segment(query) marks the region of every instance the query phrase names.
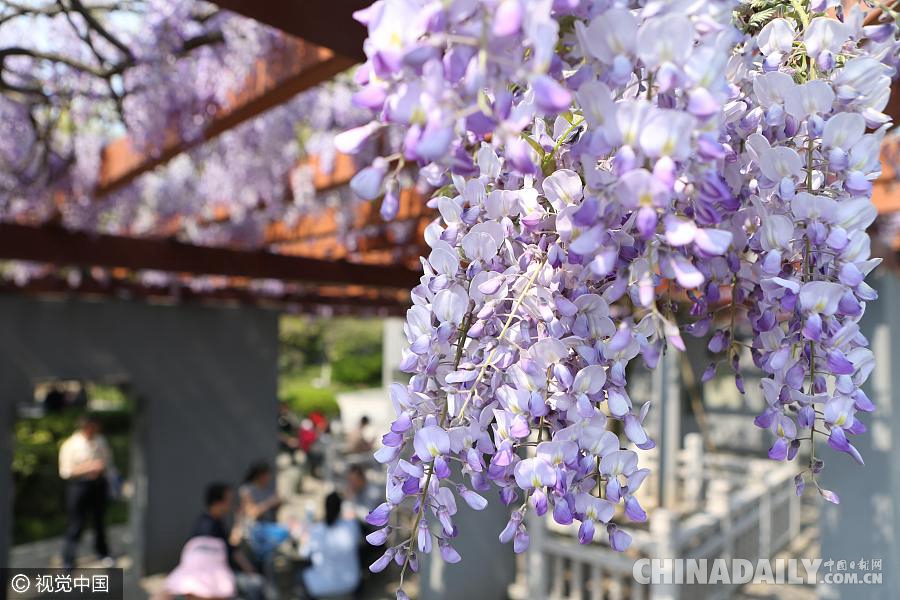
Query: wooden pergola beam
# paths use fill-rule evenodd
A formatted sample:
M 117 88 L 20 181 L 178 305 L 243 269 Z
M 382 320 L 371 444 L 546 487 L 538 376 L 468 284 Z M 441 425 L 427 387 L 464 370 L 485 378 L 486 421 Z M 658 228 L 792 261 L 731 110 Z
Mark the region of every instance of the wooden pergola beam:
M 340 235 L 342 229 L 338 213 L 347 209 L 335 208 L 328 208 L 301 217 L 291 225 L 281 222 L 274 222 L 267 227 L 266 236 L 266 244 L 274 244 Z M 436 216 L 436 212 L 426 206 L 426 201 L 419 192 L 412 188 L 406 188 L 401 191 L 399 201 L 400 205 L 393 222 Z M 386 227 L 391 223 L 384 221 L 380 214 L 381 200 L 355 204 L 352 217 L 345 227 L 350 230 L 361 230 L 371 226 Z
M 281 30 L 285 32 L 329 49 L 356 62 L 364 62 L 363 43 L 366 37 L 366 29 L 352 17 L 353 12 L 368 7 L 374 0 L 210 0 L 215 4 L 223 8 Z
M 328 80 L 337 74 L 351 67 L 355 62 L 328 49 L 284 36 L 284 45 L 275 56 L 260 60 L 240 91 L 234 94 L 223 108 L 218 111 L 201 136 L 185 140 L 174 130 L 169 131 L 161 148 L 149 149 L 137 145 L 127 136 L 114 141 L 104 148 L 95 196 L 101 197 L 126 185 L 142 174 L 168 161 L 177 155 L 213 138 L 259 114 L 285 102 L 297 94 Z
M 881 151 L 882 174 L 874 183 L 872 195 L 872 201 L 880 215 L 892 213 L 900 211 L 900 187 L 898 181 L 899 174 L 894 170 L 894 160 L 900 153 L 900 138 L 890 136 L 882 142 Z M 900 93 L 900 89 L 895 91 Z
M 312 170 L 314 188 L 319 192 L 324 192 L 348 184 L 357 171 L 356 165 L 353 156 L 336 151 L 330 167 L 323 166 L 320 157 L 313 154 L 294 169 L 308 167 Z
M 395 266 L 362 265 L 341 261 L 332 261 L 278 254 L 262 251 L 246 251 L 191 245 L 168 240 L 135 238 L 107 235 L 95 235 L 73 232 L 58 228 L 12 224 L 0 224 L 0 258 L 48 263 L 61 266 L 65 265 L 119 267 L 135 270 L 152 270 L 199 275 L 217 275 L 341 285 L 353 284 L 383 288 L 409 289 L 418 283 L 419 274 L 411 269 Z
M 868 12 L 863 24 L 869 26 L 877 23 L 880 21 L 883 14 L 883 10 L 881 7 L 877 7 L 869 12 Z M 897 0 L 888 0 L 885 4 L 885 6 L 891 9 L 895 8 L 897 4 Z M 850 2 L 849 4 L 864 4 L 858 1 L 856 2 Z M 889 15 L 885 21 L 891 20 Z M 845 6 L 849 3 L 845 2 Z
M 85 278 L 75 288 L 64 279 L 54 274 L 30 280 L 22 286 L 8 282 L 0 282 L 0 293 L 20 294 L 57 297 L 92 297 L 150 301 L 160 303 L 201 303 L 255 305 L 289 310 L 293 312 L 320 312 L 324 310 L 338 314 L 352 314 L 403 315 L 409 304 L 408 298 L 373 296 L 345 296 L 322 294 L 317 291 L 289 292 L 280 296 L 265 296 L 241 286 L 230 286 L 212 290 L 197 291 L 179 285 L 173 288 L 144 286 L 131 281 L 115 280 L 104 282 Z

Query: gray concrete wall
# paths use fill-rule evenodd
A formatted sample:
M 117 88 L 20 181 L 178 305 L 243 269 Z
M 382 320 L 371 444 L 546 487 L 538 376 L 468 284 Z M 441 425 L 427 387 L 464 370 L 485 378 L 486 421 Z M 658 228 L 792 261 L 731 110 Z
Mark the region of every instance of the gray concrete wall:
M 143 472 L 137 483 L 134 525 L 143 555 L 136 558 L 145 573 L 161 572 L 174 566 L 193 520 L 202 509 L 202 491 L 210 480 L 238 481 L 251 460 L 274 459 L 276 447 L 273 425 L 276 418 L 278 314 L 253 308 L 217 308 L 194 306 L 166 306 L 124 301 L 44 300 L 11 296 L 0 297 L 0 525 L 0 565 L 5 563 L 11 528 L 11 475 L 12 428 L 16 403 L 30 394 L 32 380 L 47 378 L 102 379 L 117 375 L 127 379 L 138 399 L 136 426 L 138 460 Z
M 885 600 L 897 598 L 900 591 L 900 541 L 897 537 L 897 528 L 900 517 L 900 461 L 897 456 L 900 439 L 900 279 L 889 274 L 873 279 L 872 285 L 878 289 L 880 298 L 868 306 L 860 328 L 870 341 L 876 360 L 876 366 L 864 389 L 877 408 L 874 414 L 861 416 L 870 431 L 852 439 L 867 464 L 859 467 L 848 455 L 834 452 L 823 444 L 819 454 L 826 462 L 821 479 L 823 486 L 840 494 L 840 506 L 824 503 L 821 516 L 822 537 L 821 556 L 824 560 L 847 560 L 847 573 L 858 573 L 860 578 L 865 571 L 859 569 L 858 560 L 882 559 L 882 585 L 819 585 L 818 596 L 824 599 Z M 829 572 L 824 565 L 818 572 L 822 577 Z M 836 563 L 830 572 L 837 573 Z M 850 561 L 855 563 L 855 568 L 849 568 Z

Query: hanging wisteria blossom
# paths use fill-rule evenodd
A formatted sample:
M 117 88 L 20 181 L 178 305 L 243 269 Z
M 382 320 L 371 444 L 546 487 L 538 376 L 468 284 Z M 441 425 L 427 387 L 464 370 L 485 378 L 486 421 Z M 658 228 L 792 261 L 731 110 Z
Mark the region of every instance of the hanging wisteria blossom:
M 409 344 L 400 366 L 412 379 L 390 390 L 397 416 L 375 457 L 388 468 L 387 501 L 369 515 L 370 524 L 381 527 L 368 541 L 390 546 L 371 569 L 381 570 L 394 560 L 406 572 L 435 547 L 449 563 L 461 560 L 453 547 L 457 498 L 481 510 L 494 487 L 513 515 L 498 536 L 520 553 L 529 547 L 524 512 L 549 513 L 561 525 L 578 521 L 581 543 L 604 535 L 613 549 L 626 550 L 631 537 L 613 521 L 620 504 L 625 518 L 639 522 L 647 517 L 634 495 L 649 471 L 639 466 L 639 452 L 655 445 L 643 426 L 649 404 L 636 411 L 627 392 L 626 366 L 638 356 L 653 369 L 663 353 L 684 350 L 683 334 L 706 338 L 719 360 L 703 373 L 706 381 L 723 361 L 743 393 L 739 356 L 744 345 L 761 371 L 766 409 L 754 422 L 774 434 L 770 458 L 793 461 L 803 443 L 809 445 L 797 475 L 797 492 L 811 482 L 827 500 L 838 502 L 837 495 L 818 486 L 817 440 L 862 462 L 850 439 L 866 430 L 858 414 L 875 408 L 861 389 L 875 361 L 857 322 L 877 293 L 863 280 L 877 265 L 865 230 L 877 215 L 868 196 L 880 171 L 878 149 L 889 123 L 885 108 L 898 49 L 893 21 L 865 26 L 861 7 L 844 12 L 834 1 L 767 3 L 764 11 L 730 1 L 380 0 L 356 17 L 368 27 L 367 62 L 357 72 L 356 103 L 377 115 L 371 123 L 337 136 L 337 148 L 349 152 L 381 129 L 399 133 L 397 146 L 358 174 L 352 185 L 358 196 L 394 202 L 399 185 L 431 186 L 439 218 L 425 232 L 430 251 L 404 327 Z M 413 510 L 413 530 L 391 535 L 401 506 Z M 745 343 L 737 329 L 748 325 L 753 334 Z

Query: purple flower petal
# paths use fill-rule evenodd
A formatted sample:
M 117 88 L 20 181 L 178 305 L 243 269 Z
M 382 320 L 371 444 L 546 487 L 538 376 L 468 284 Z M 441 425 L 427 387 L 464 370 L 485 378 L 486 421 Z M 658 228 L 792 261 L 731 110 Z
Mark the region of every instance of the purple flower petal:
M 530 542 L 529 536 L 524 526 L 520 525 L 513 539 L 513 546 L 515 554 L 521 554 L 527 550 Z
M 381 527 L 387 524 L 390 518 L 392 507 L 389 503 L 386 502 L 381 504 L 369 513 L 366 518 L 366 522 L 371 525 L 378 527 Z
M 840 504 L 840 500 L 837 494 L 829 490 L 819 488 L 820 495 L 827 501 L 834 504 Z
M 461 557 L 457 551 L 445 540 L 439 540 L 439 547 L 441 556 L 444 561 L 452 564 L 460 562 Z
M 374 573 L 377 573 L 382 571 L 388 566 L 395 556 L 396 552 L 395 548 L 389 548 L 380 558 L 370 565 L 369 570 Z
M 613 525 L 608 526 L 609 541 L 612 549 L 619 552 L 625 552 L 631 544 L 632 539 L 630 535 Z
M 592 542 L 594 537 L 595 529 L 594 521 L 590 519 L 586 519 L 581 524 L 578 532 L 579 542 L 582 544 L 587 544 Z
M 508 37 L 518 32 L 522 24 L 523 10 L 520 0 L 502 0 L 494 12 L 492 32 L 494 36 L 501 37 Z
M 568 109 L 572 101 L 572 94 L 553 79 L 546 75 L 539 75 L 532 80 L 532 86 L 535 96 L 535 101 L 539 108 L 548 113 L 558 113 Z
M 639 522 L 643 522 L 647 520 L 647 515 L 643 508 L 640 505 L 637 499 L 630 495 L 625 497 L 625 513 L 632 521 Z
M 768 452 L 769 458 L 775 460 L 785 460 L 787 455 L 788 443 L 784 438 L 777 438 L 775 442 Z

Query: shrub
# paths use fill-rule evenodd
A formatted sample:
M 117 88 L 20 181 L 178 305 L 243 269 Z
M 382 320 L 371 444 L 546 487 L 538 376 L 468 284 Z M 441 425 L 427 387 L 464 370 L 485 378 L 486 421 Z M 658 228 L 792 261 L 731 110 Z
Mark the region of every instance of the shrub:
M 327 321 L 308 317 L 286 316 L 281 319 L 279 336 L 280 340 L 279 365 L 279 371 L 283 374 L 291 374 L 301 370 L 311 365 L 321 364 L 326 361 L 326 342 L 324 333 Z
M 329 356 L 332 367 L 332 378 L 335 382 L 355 386 L 364 386 L 379 385 L 381 381 L 383 323 L 379 320 L 339 319 L 325 332 L 328 340 Z
M 301 377 L 282 378 L 279 395 L 281 400 L 285 401 L 294 412 L 300 415 L 305 415 L 316 411 L 330 417 L 336 417 L 339 413 L 339 408 L 336 399 L 335 391 L 330 388 L 318 388 L 311 385 L 308 381 Z

